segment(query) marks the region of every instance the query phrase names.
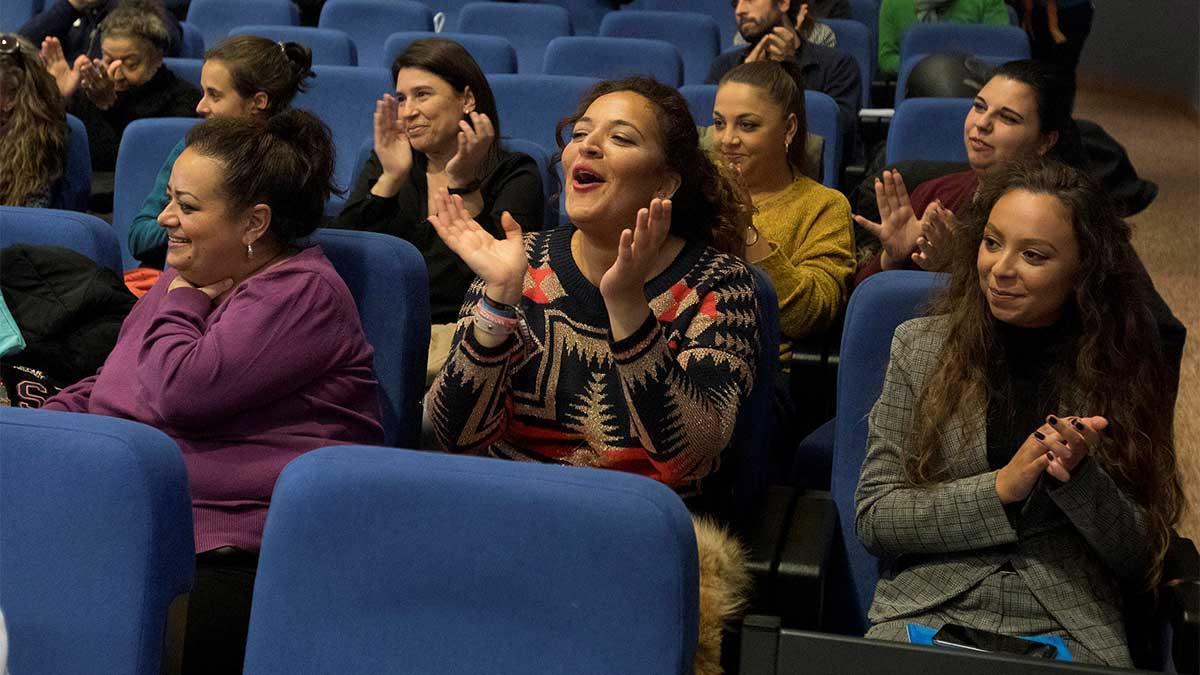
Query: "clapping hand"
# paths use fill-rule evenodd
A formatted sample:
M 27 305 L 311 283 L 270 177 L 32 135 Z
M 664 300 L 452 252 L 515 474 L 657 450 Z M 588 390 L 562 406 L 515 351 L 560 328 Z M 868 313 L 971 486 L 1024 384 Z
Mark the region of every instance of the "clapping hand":
M 795 30 L 784 26 L 777 26 L 763 36 L 746 57 L 745 62 L 751 62 L 763 60 L 781 61 L 794 55 L 800 44 L 800 39 Z
M 921 233 L 916 242 L 917 251 L 912 254 L 913 261 L 925 271 L 944 271 L 949 263 L 948 254 L 950 247 L 950 241 L 957 224 L 954 213 L 936 200 L 928 206 L 920 221 Z
M 874 188 L 880 215 L 880 222 L 873 222 L 860 215 L 854 214 L 855 222 L 879 238 L 883 248 L 882 262 L 884 269 L 891 269 L 899 266 L 910 254 L 916 246 L 916 240 L 921 231 L 920 221 L 915 216 L 907 189 L 899 172 L 892 170 L 885 170 L 880 178 L 876 179 Z
M 1046 472 L 1063 483 L 1068 481 L 1079 465 L 1101 442 L 1101 432 L 1109 425 L 1105 417 L 1076 417 L 1060 418 L 1050 415 L 1047 419 L 1045 435 L 1045 443 L 1053 449 L 1054 457 L 1047 467 Z
M 64 97 L 72 96 L 80 84 L 81 74 L 80 70 L 83 63 L 90 63 L 86 56 L 82 55 L 76 59 L 74 66 L 67 63 L 60 40 L 54 37 L 48 37 L 43 40 L 40 51 L 40 55 L 45 67 L 55 80 L 60 94 Z
M 376 104 L 373 120 L 373 135 L 374 149 L 382 168 L 383 174 L 380 179 L 388 179 L 395 184 L 397 191 L 400 184 L 407 180 L 413 164 L 413 157 L 410 142 L 399 119 L 399 105 L 397 99 L 389 94 L 385 94 Z
M 458 145 L 456 153 L 447 163 L 445 171 L 451 187 L 464 187 L 476 182 L 479 167 L 483 162 L 495 138 L 494 126 L 486 114 L 470 112 L 470 124 L 465 120 L 459 120 L 459 131 L 457 137 Z
M 659 261 L 659 255 L 670 231 L 672 203 L 670 199 L 654 198 L 648 208 L 639 209 L 634 227 L 621 232 L 616 260 L 600 279 L 600 291 L 606 302 L 645 302 L 644 285 Z
M 115 104 L 117 96 L 114 80 L 114 74 L 121 64 L 121 60 L 116 60 L 106 65 L 102 60 L 84 61 L 87 57 L 82 55 L 75 63 L 81 74 L 81 84 L 86 95 L 100 110 L 106 110 Z
M 523 289 L 524 277 L 528 267 L 521 227 L 506 211 L 501 217 L 504 239 L 497 239 L 486 231 L 470 216 L 461 197 L 449 195 L 444 188 L 437 195 L 438 213 L 427 217 L 442 240 L 486 285 L 485 291 L 489 299 L 514 306 L 519 303 Z

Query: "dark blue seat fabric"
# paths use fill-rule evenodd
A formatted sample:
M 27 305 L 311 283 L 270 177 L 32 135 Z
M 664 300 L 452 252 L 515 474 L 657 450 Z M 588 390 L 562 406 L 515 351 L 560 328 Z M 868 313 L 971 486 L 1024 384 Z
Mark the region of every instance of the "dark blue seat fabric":
M 121 274 L 123 269 L 120 247 L 113 229 L 101 219 L 85 213 L 61 210 L 0 206 L 0 249 L 16 244 L 47 245 L 65 247 L 88 257 L 98 264 Z
M 105 673 L 159 675 L 168 633 L 168 607 L 180 596 L 189 592 L 195 565 L 191 506 L 184 463 L 177 444 L 160 431 L 131 421 L 109 417 L 4 407 L 0 409 L 0 590 L 7 625 L 10 673 L 70 675 Z
M 967 156 L 963 136 L 964 122 L 973 102 L 966 98 L 914 98 L 905 100 L 898 106 L 889 129 L 886 150 L 886 160 L 888 164 L 910 160 L 966 162 Z
M 261 36 L 277 42 L 295 42 L 309 47 L 312 52 L 312 63 L 318 65 L 353 66 L 358 64 L 356 44 L 346 32 L 330 28 L 319 28 L 296 26 L 257 25 L 241 25 L 230 30 L 230 36 L 244 34 Z
M 720 33 L 720 49 L 724 50 L 732 46 L 737 30 L 732 3 L 727 0 L 635 0 L 621 9 L 637 11 L 664 11 L 701 13 L 712 17 L 717 23 Z
M 872 600 L 879 573 L 877 559 L 867 552 L 857 537 L 855 526 L 855 492 L 866 448 L 868 426 L 867 417 L 879 396 L 888 364 L 893 332 L 901 323 L 924 313 L 926 302 L 945 280 L 943 275 L 917 271 L 887 271 L 871 276 L 854 290 L 848 305 L 840 353 L 837 389 L 837 415 L 835 421 L 831 484 L 831 491 L 838 510 L 840 537 L 835 547 L 830 586 L 832 594 L 829 605 L 835 616 L 835 624 L 846 630 L 864 632 L 868 626 L 866 615 Z
M 299 25 L 299 11 L 296 5 L 289 0 L 191 0 L 188 8 L 186 20 L 198 30 L 203 39 L 203 44 L 208 47 L 215 46 L 228 35 L 231 29 L 240 25 L 258 25 L 262 24 Z
M 671 44 L 665 41 L 624 38 L 580 36 L 555 38 L 547 45 L 544 57 L 544 72 L 549 75 L 566 75 L 614 79 L 635 75 L 646 76 L 673 87 L 681 86 L 683 79 L 683 62 L 678 50 Z
M 196 118 L 151 118 L 134 121 L 126 128 L 119 147 L 114 180 L 113 225 L 120 246 L 124 269 L 130 269 L 139 265 L 129 249 L 129 229 L 133 220 L 138 214 L 169 154 L 193 126 L 202 121 Z
M 204 38 L 199 29 L 188 21 L 181 21 L 180 25 L 182 38 L 179 56 L 181 58 L 203 59 L 206 48 Z
M 679 51 L 684 63 L 684 83 L 699 84 L 705 81 L 712 62 L 721 51 L 720 30 L 715 19 L 707 14 L 692 12 L 625 11 L 608 13 L 600 24 L 599 35 L 603 37 L 619 37 L 658 40 L 670 43 Z
M 687 84 L 678 89 L 688 103 L 689 110 L 698 126 L 710 126 L 713 121 L 713 110 L 717 88 L 716 84 Z
M 436 33 L 425 31 L 408 31 L 394 33 L 388 37 L 385 43 L 380 66 L 390 69 L 396 57 L 412 42 L 416 40 L 437 37 L 451 40 L 461 45 L 473 58 L 485 74 L 498 73 L 517 73 L 517 58 L 515 49 L 506 37 L 468 33 Z
M 840 174 L 844 157 L 844 140 L 845 136 L 837 103 L 829 95 L 813 90 L 805 90 L 806 121 L 809 132 L 821 136 L 824 141 L 822 160 L 822 184 L 836 189 L 839 184 Z
M 663 485 L 643 477 L 602 470 L 360 446 L 325 447 L 292 460 L 276 482 L 256 580 L 245 666 L 246 675 L 293 675 L 298 672 L 427 674 L 559 672 L 577 675 L 690 674 L 697 636 L 698 577 L 696 543 L 689 515 L 679 497 Z
M 515 4 L 495 2 L 476 2 L 464 6 L 459 12 L 457 32 L 494 35 L 508 38 L 516 50 L 518 59 L 518 72 L 524 74 L 540 74 L 543 69 L 543 57 L 547 44 L 556 37 L 572 35 L 571 19 L 568 10 L 558 6 L 538 4 Z
M 191 83 L 197 87 L 201 87 L 200 83 L 203 61 L 201 58 L 174 58 L 168 57 L 163 59 L 163 65 L 166 67 L 179 78 Z
M 862 107 L 866 108 L 870 107 L 871 82 L 873 82 L 877 57 L 877 46 L 872 29 L 857 21 L 844 19 L 822 19 L 821 22 L 828 25 L 834 33 L 837 41 L 836 50 L 853 56 L 859 68 L 862 94 Z
M 43 10 L 43 0 L 5 0 L 0 3 L 0 32 L 15 32 L 31 18 Z
M 899 59 L 902 63 L 917 55 L 953 53 L 1001 58 L 1005 60 L 1028 59 L 1031 53 L 1027 34 L 1019 27 L 976 24 L 948 23 L 915 23 L 906 30 L 901 41 Z
M 430 332 L 428 273 L 423 257 L 410 243 L 396 237 L 377 233 L 320 228 L 312 237 L 312 243 L 319 244 L 354 296 L 367 341 L 374 347 L 374 370 L 379 384 L 382 419 L 386 444 L 411 448 L 418 441 L 421 422 L 421 398 L 423 394 Z
M 504 136 L 528 140 L 538 144 L 552 154 L 557 152 L 559 147 L 555 139 L 555 127 L 558 121 L 574 113 L 584 93 L 598 81 L 594 78 L 559 75 L 498 74 L 487 76 L 494 93 Z
M 349 35 L 357 48 L 358 62 L 368 66 L 374 66 L 382 61 L 386 39 L 390 34 L 400 31 L 431 31 L 433 27 L 433 12 L 424 4 L 410 0 L 329 0 L 323 6 L 318 23 L 319 27 L 340 30 Z
M 551 169 L 551 152 L 538 144 L 524 139 L 514 138 L 503 138 L 501 142 L 502 148 L 507 151 L 527 154 L 536 161 L 543 188 L 543 197 L 545 205 L 544 228 L 553 227 L 559 220 L 559 207 L 556 200 L 552 201 L 552 197 L 561 191 L 556 182 L 556 175 Z
M 86 129 L 81 120 L 73 115 L 67 114 L 68 131 L 66 141 L 66 152 L 63 176 L 52 185 L 50 205 L 54 207 L 83 212 L 88 210 L 92 176 L 89 138 Z

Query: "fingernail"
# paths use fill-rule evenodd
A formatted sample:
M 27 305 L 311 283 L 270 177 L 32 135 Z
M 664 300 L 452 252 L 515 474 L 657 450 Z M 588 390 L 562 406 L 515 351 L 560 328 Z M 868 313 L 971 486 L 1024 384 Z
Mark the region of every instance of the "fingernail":
M 1050 461 L 1055 461 L 1056 457 L 1053 451 L 1048 451 L 1047 453 L 1047 457 L 1048 457 Z
M 1034 434 L 1033 435 L 1037 440 L 1041 441 L 1045 440 L 1046 436 L 1041 432 L 1040 431 L 1036 431 L 1032 433 Z
M 1076 419 L 1071 421 L 1072 426 L 1076 428 L 1077 430 L 1082 431 L 1084 430 L 1084 426 Z
M 1055 426 L 1057 425 L 1059 420 L 1055 415 L 1050 415 L 1047 417 L 1047 421 L 1050 425 Z

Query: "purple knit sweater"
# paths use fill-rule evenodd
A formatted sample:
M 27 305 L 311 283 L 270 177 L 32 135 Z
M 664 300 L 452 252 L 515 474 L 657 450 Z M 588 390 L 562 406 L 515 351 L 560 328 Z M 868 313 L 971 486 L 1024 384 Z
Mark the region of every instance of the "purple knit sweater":
M 169 269 L 133 309 L 123 324 L 115 347 L 98 373 L 64 390 L 44 405 L 45 409 L 108 415 L 135 420 L 161 429 L 180 445 L 187 468 L 193 506 L 196 552 L 227 546 L 258 551 L 273 485 L 285 464 L 305 451 L 332 444 L 378 444 L 382 442 L 377 386 L 372 367 L 373 349 L 367 344 L 351 293 L 318 246 L 312 247 L 242 282 L 216 307 L 202 291 L 185 288 L 166 291 L 177 273 Z

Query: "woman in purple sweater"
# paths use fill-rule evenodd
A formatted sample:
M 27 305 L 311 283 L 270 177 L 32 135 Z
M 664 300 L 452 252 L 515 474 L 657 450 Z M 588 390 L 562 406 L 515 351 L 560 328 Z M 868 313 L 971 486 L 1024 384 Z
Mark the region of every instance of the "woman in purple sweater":
M 183 672 L 240 672 L 258 551 L 273 486 L 282 468 L 300 453 L 330 444 L 383 442 L 372 356 L 350 291 L 318 247 L 302 248 L 296 243 L 316 229 L 331 187 L 333 152 L 328 129 L 308 112 L 291 110 L 265 120 L 254 115 L 210 120 L 192 129 L 166 189 L 170 200 L 157 219 L 168 235 L 167 271 L 126 318 L 114 349 L 99 372 L 47 401 L 46 409 L 119 416 L 155 426 L 177 440 L 186 462 L 193 507 L 198 572 L 190 601 Z

